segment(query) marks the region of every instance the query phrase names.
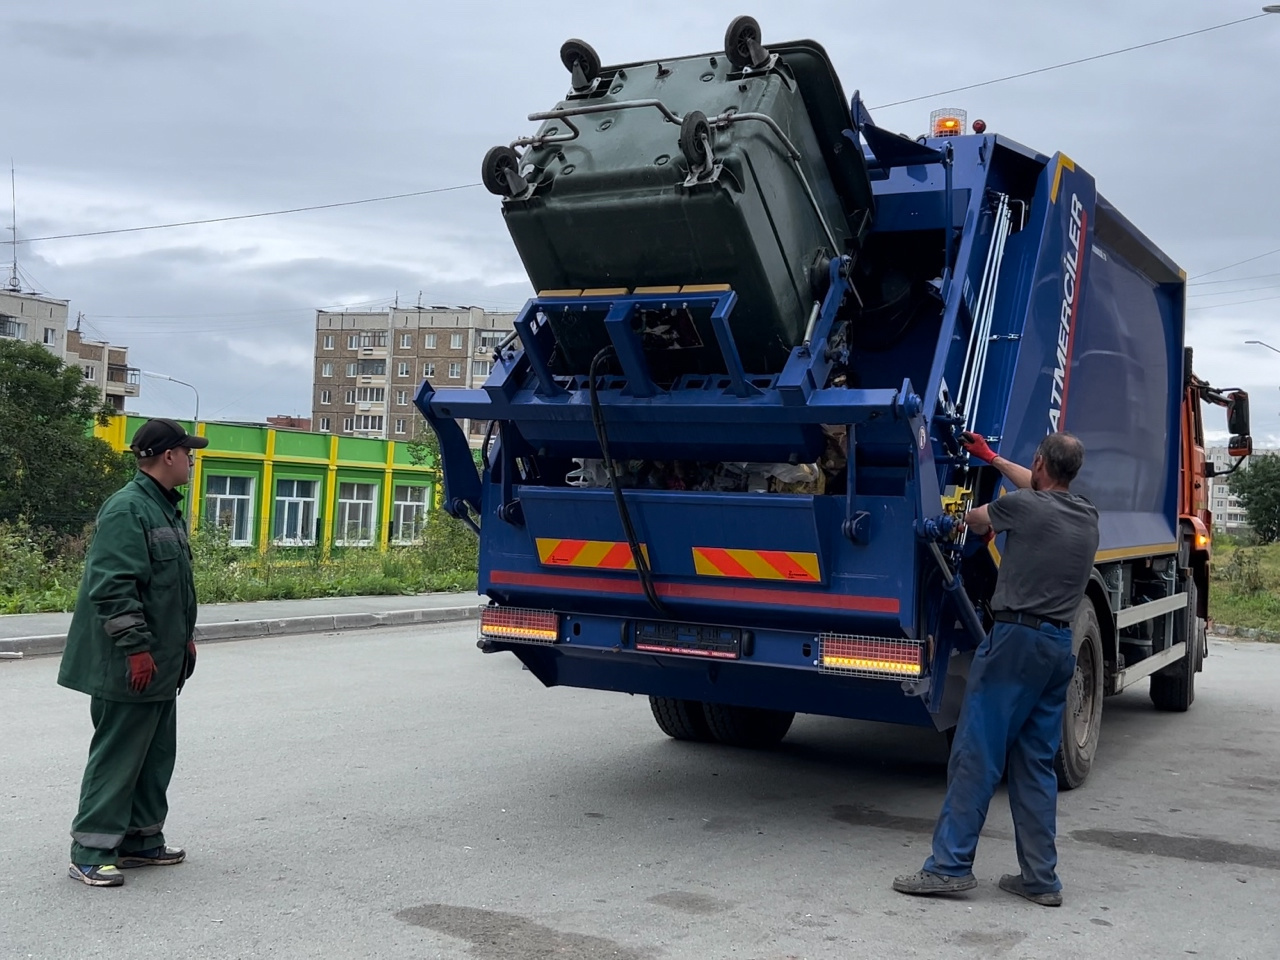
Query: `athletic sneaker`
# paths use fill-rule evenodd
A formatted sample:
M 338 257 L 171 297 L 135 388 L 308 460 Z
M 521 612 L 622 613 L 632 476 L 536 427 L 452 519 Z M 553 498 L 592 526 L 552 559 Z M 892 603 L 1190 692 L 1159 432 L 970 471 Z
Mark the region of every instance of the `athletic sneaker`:
M 108 864 L 79 864 L 71 863 L 69 869 L 69 877 L 91 886 L 119 886 L 124 884 L 125 878 L 116 865 Z
M 124 869 L 155 865 L 172 865 L 180 863 L 186 858 L 184 849 L 165 846 L 158 846 L 154 848 L 120 855 L 118 859 L 120 867 Z

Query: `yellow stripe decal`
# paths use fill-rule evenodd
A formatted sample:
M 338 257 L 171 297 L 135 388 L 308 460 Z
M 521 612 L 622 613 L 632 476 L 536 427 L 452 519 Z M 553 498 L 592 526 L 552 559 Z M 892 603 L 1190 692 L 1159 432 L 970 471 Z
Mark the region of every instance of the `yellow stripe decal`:
M 1058 153 L 1058 161 L 1055 170 L 1050 197 L 1052 202 L 1056 203 L 1063 169 L 1063 167 L 1074 172 L 1075 168 L 1074 162 L 1064 154 Z
M 1171 543 L 1119 548 L 1098 552 L 1095 557 L 1095 562 L 1101 562 L 1135 558 L 1146 556 L 1176 553 L 1178 546 L 1176 542 Z

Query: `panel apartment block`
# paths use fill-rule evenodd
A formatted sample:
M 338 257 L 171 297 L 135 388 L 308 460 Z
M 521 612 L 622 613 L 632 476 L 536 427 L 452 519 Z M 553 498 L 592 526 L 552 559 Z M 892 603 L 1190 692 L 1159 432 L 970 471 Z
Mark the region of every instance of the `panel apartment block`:
M 337 434 L 407 441 L 428 427 L 411 402 L 415 392 L 425 378 L 438 389 L 479 387 L 489 377 L 493 347 L 511 334 L 516 313 L 491 313 L 477 307 L 411 306 L 372 312 L 343 312 L 317 311 L 314 352 L 312 420 L 315 430 Z M 463 423 L 474 446 L 481 442 L 487 423 Z

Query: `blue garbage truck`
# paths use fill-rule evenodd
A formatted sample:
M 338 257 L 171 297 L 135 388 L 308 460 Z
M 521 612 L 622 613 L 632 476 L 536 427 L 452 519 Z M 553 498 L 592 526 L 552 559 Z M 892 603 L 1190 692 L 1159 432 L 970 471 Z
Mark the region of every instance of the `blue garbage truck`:
M 439 440 L 444 508 L 479 534 L 480 649 L 512 652 L 541 683 L 648 695 L 656 723 L 669 737 L 752 746 L 777 744 L 798 712 L 950 729 L 955 725 L 973 652 L 991 622 L 990 602 L 1003 544 L 967 536 L 959 517 L 1008 489 L 996 470 L 969 459 L 957 435 L 973 430 L 1009 459 L 1026 464 L 1046 432 L 1069 430 L 1084 442 L 1087 462 L 1072 488 L 1099 507 L 1101 539 L 1093 575 L 1073 623 L 1077 662 L 1056 769 L 1065 788 L 1084 782 L 1097 748 L 1104 698 L 1145 680 L 1156 709 L 1186 711 L 1205 655 L 1210 534 L 1202 404 L 1225 406 L 1235 453 L 1250 451 L 1247 395 L 1213 388 L 1194 374 L 1184 340 L 1185 273 L 1100 193 L 1092 175 L 1066 155 L 1039 153 L 953 111 L 937 111 L 928 134 L 915 139 L 878 127 L 857 93 L 847 99 L 825 50 L 810 40 L 766 45 L 754 19 L 736 18 L 715 53 L 606 66 L 588 43 L 570 39 L 559 51 L 571 88 L 555 108 L 530 115 L 537 131 L 489 151 L 481 167 L 534 288 L 479 390 L 420 388 L 415 401 Z M 457 421 L 488 423 L 478 461 Z

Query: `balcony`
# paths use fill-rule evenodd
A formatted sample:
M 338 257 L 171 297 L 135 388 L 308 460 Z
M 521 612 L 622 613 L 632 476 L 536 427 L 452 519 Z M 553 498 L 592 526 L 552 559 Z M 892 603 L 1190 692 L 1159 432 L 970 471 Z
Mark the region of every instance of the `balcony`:
M 140 369 L 124 365 L 110 364 L 107 369 L 106 388 L 107 395 L 135 397 L 140 395 Z

